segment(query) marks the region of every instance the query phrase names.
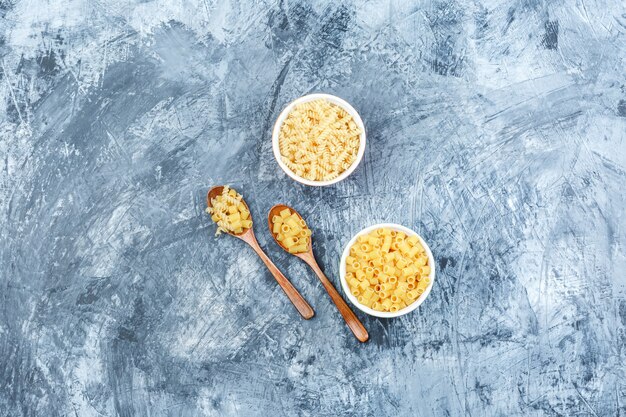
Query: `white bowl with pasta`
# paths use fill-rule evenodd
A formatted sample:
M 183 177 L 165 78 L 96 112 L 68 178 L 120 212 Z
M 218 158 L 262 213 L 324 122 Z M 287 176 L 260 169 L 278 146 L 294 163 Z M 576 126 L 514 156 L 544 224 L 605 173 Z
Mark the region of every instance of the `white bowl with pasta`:
M 346 101 L 334 95 L 319 93 L 303 96 L 289 103 L 279 115 L 274 125 L 272 135 L 272 146 L 274 155 L 277 162 L 281 169 L 291 178 L 300 183 L 311 186 L 326 186 L 334 184 L 343 180 L 353 173 L 361 161 L 365 152 L 366 140 L 365 128 L 362 119 L 356 110 Z M 287 165 L 283 160 L 280 147 L 280 134 L 283 124 L 295 107 L 302 104 L 318 100 L 325 100 L 339 107 L 351 116 L 354 122 L 360 131 L 359 140 L 359 145 L 356 157 L 349 166 L 336 177 L 328 180 L 314 180 L 305 178 L 297 174 L 291 169 Z
M 370 315 L 383 318 L 392 318 L 404 315 L 416 309 L 423 303 L 430 293 L 435 281 L 435 260 L 429 247 L 422 237 L 412 230 L 399 224 L 387 223 L 382 223 L 373 225 L 362 230 L 353 237 L 347 244 L 343 252 L 340 263 L 340 280 L 343 291 L 352 304 L 362 311 Z M 376 230 L 382 228 L 389 229 L 404 233 L 408 237 L 415 236 L 423 247 L 430 266 L 430 272 L 428 276 L 430 281 L 427 286 L 419 297 L 405 307 L 395 312 L 375 310 L 359 302 L 357 298 L 351 291 L 346 278 L 347 274 L 347 259 L 350 255 L 350 250 L 360 236 L 365 236 Z

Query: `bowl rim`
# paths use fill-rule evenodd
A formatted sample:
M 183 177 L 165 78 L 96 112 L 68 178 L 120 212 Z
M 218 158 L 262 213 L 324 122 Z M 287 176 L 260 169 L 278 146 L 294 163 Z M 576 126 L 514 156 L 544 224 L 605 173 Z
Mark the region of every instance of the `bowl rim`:
M 311 186 L 328 186 L 340 182 L 352 174 L 360 163 L 364 155 L 366 143 L 366 134 L 364 124 L 358 112 L 348 102 L 341 98 L 327 93 L 314 93 L 299 97 L 286 105 L 279 115 L 274 124 L 272 132 L 272 147 L 275 159 L 282 170 L 291 178 L 299 183 Z M 312 101 L 318 99 L 325 99 L 341 107 L 351 115 L 357 125 L 361 130 L 359 148 L 356 159 L 348 169 L 332 180 L 322 181 L 308 180 L 297 175 L 288 168 L 282 161 L 279 146 L 279 134 L 282 124 L 291 110 L 297 105 L 303 103 Z
M 342 254 L 339 267 L 341 286 L 346 296 L 355 307 L 370 315 L 383 318 L 393 318 L 402 316 L 411 312 L 418 308 L 428 297 L 435 282 L 436 266 L 432 253 L 428 245 L 422 237 L 416 232 L 404 226 L 393 223 L 378 223 L 365 228 L 354 235 L 346 245 Z M 429 277 L 431 281 L 429 285 L 418 299 L 403 309 L 396 312 L 383 312 L 372 309 L 359 303 L 354 295 L 350 291 L 346 279 L 346 259 L 349 254 L 349 250 L 356 241 L 358 237 L 368 233 L 379 228 L 388 228 L 406 233 L 407 235 L 416 236 L 424 248 L 429 260 L 431 267 L 431 271 Z

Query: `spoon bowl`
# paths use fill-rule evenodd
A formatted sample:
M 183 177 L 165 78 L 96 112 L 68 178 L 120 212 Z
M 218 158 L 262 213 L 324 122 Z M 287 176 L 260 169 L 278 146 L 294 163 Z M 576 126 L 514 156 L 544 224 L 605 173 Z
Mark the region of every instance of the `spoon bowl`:
M 224 186 L 213 186 L 207 193 L 207 206 L 212 208 L 212 200 L 222 194 Z M 253 230 L 250 228 L 244 228 L 242 232 L 238 234 L 236 234 L 227 230 L 225 232 L 233 236 L 241 238 L 245 234 Z M 241 203 L 243 203 L 247 210 L 251 213 L 249 208 L 247 204 L 242 197 Z M 250 213 L 250 218 L 252 218 L 251 215 Z
M 320 268 L 315 259 L 312 248 L 312 235 L 310 235 L 308 244 L 307 251 L 299 253 L 293 253 L 291 254 L 301 259 L 311 267 L 318 277 L 350 329 L 356 338 L 361 342 L 366 342 L 369 338 L 368 332 L 363 325 L 343 299 L 339 294 L 336 289 Z M 280 211 L 287 209 L 294 213 L 301 219 L 304 219 L 296 210 L 289 206 L 282 204 L 277 204 L 271 208 L 268 214 L 268 224 L 270 232 L 276 243 L 284 250 L 290 253 L 277 238 L 273 230 L 273 224 L 272 220 L 275 215 L 279 215 Z
M 230 235 L 242 240 L 250 245 L 264 263 L 292 303 L 304 319 L 309 319 L 313 317 L 314 313 L 313 309 L 286 277 L 282 273 L 267 256 L 261 248 L 257 241 L 252 227 L 243 230 L 239 235 L 226 230 L 225 232 Z M 212 208 L 212 200 L 223 193 L 224 186 L 214 186 L 207 193 L 207 206 Z M 250 218 L 252 221 L 252 215 L 248 206 L 243 198 L 241 200 L 250 214 Z
M 274 216 L 280 216 L 280 212 L 284 210 L 284 209 L 288 209 L 295 213 L 300 219 L 304 219 L 296 210 L 291 207 L 287 206 L 283 204 L 277 204 L 271 208 L 268 214 L 268 225 L 273 238 L 280 247 L 284 250 L 288 252 L 288 250 L 282 243 L 282 242 L 276 239 L 276 235 L 273 231 L 273 224 L 272 220 Z M 299 253 L 293 253 L 292 255 L 298 256 L 308 252 L 312 252 L 312 240 L 313 239 L 309 238 L 307 252 Z

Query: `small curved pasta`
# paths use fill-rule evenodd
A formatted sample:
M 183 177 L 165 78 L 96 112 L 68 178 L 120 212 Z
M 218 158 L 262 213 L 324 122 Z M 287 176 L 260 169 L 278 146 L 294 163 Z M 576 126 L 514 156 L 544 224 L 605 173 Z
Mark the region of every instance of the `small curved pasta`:
M 234 189 L 224 186 L 221 194 L 211 200 L 212 207 L 207 207 L 206 212 L 210 214 L 212 219 L 218 226 L 217 230 L 215 234 L 217 236 L 224 232 L 239 234 L 252 227 L 252 221 L 248 210 L 242 199 L 242 195 L 238 193 Z
M 346 280 L 352 294 L 357 298 L 358 302 L 377 311 L 396 312 L 401 310 L 416 301 L 425 292 L 431 281 L 430 277 L 431 269 L 425 250 L 416 236 L 408 236 L 401 232 L 385 228 L 379 228 L 366 235 L 362 235 L 357 238 L 356 242 L 349 250 L 350 256 L 346 257 Z
M 278 215 L 274 215 L 272 219 L 272 232 L 276 235 L 276 239 L 291 253 L 299 253 L 306 252 L 309 248 L 311 232 L 306 223 L 296 212 L 292 212 L 289 208 L 284 208 Z
M 303 178 L 317 181 L 334 179 L 349 168 L 356 160 L 360 144 L 360 136 L 361 132 L 351 116 L 342 108 L 324 99 L 319 99 L 297 105 L 289 114 L 281 126 L 279 134 L 279 148 L 281 159 L 289 169 L 297 175 Z

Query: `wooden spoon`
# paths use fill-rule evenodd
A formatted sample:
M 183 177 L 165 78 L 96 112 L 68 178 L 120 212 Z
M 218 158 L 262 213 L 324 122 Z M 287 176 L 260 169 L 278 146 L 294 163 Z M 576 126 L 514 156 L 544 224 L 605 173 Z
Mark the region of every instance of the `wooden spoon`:
M 314 310 L 285 276 L 279 270 L 266 255 L 260 247 L 256 239 L 252 227 L 244 230 L 239 234 L 235 234 L 227 231 L 228 234 L 240 239 L 249 244 L 265 264 L 287 296 L 304 319 L 311 319 L 314 315 Z M 211 200 L 221 194 L 223 190 L 224 186 L 217 186 L 210 189 L 207 194 L 207 203 L 208 207 L 212 207 Z M 242 198 L 243 205 L 250 211 L 244 200 Z
M 292 254 L 302 260 L 310 266 L 316 274 L 320 280 L 348 326 L 356 337 L 361 342 L 366 342 L 369 337 L 367 330 L 346 303 L 329 280 L 324 274 L 316 262 L 312 249 L 311 239 L 309 239 L 309 244 L 306 252 Z M 287 208 L 296 213 L 301 218 L 303 217 L 294 209 L 288 206 L 279 204 L 272 207 L 268 215 L 268 221 L 270 232 L 279 246 L 287 251 L 281 242 L 276 239 L 276 235 L 273 232 L 273 225 L 272 220 L 273 216 L 278 215 L 283 210 Z

